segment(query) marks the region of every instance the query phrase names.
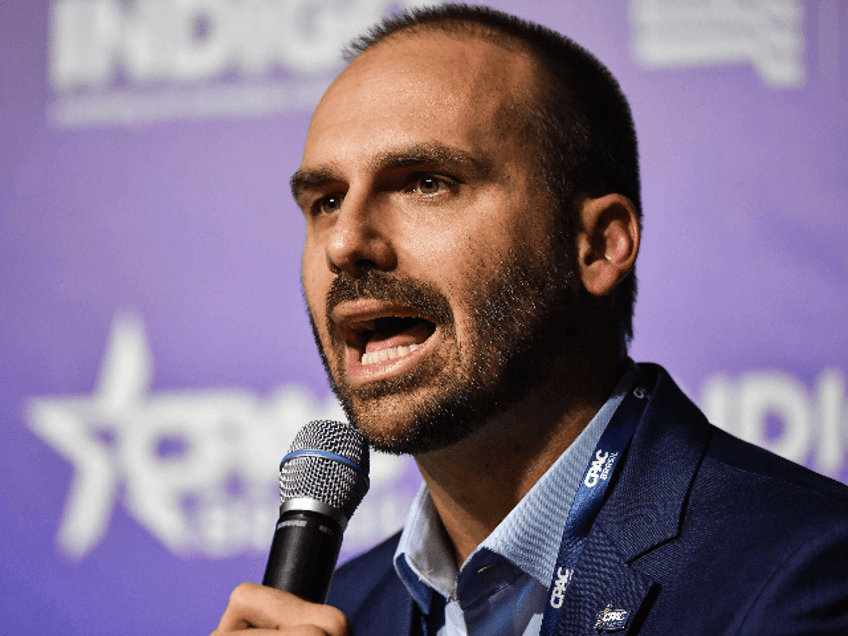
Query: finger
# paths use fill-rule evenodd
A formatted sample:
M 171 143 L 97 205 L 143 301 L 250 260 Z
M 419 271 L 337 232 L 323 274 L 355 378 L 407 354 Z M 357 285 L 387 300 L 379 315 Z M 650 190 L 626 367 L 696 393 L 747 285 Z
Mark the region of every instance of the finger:
M 323 630 L 315 633 L 336 636 L 345 636 L 349 631 L 348 621 L 342 612 L 333 607 L 308 602 L 289 593 L 252 583 L 245 583 L 238 586 L 231 595 L 229 602 L 217 630 L 228 632 L 252 628 L 279 629 L 306 626 L 315 626 Z

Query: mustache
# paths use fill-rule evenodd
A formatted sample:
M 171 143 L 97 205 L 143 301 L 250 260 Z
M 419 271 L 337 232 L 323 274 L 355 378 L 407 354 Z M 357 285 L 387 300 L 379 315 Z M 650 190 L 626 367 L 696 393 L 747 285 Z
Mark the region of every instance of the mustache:
M 332 323 L 331 316 L 332 312 L 339 303 L 368 299 L 396 304 L 412 308 L 433 319 L 442 326 L 449 326 L 453 324 L 453 317 L 448 300 L 435 286 L 427 282 L 378 270 L 367 270 L 355 278 L 343 270 L 332 283 L 326 297 L 326 309 L 328 324 Z

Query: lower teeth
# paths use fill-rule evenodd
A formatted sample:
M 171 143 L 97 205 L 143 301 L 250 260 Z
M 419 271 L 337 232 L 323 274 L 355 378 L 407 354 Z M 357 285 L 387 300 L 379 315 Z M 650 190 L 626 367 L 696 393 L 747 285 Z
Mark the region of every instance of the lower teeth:
M 419 344 L 413 344 L 408 346 L 400 346 L 393 348 L 362 354 L 361 361 L 361 365 L 368 365 L 393 359 L 404 357 L 417 349 Z

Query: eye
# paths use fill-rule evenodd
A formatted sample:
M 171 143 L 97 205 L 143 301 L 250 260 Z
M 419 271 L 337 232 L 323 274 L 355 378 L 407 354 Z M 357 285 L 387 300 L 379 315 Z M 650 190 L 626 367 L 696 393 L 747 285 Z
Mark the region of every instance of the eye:
M 424 175 L 418 175 L 414 178 L 411 189 L 425 195 L 431 196 L 439 193 L 453 185 L 447 179 L 432 175 L 426 174 Z
M 443 185 L 443 181 L 431 176 L 424 176 L 419 179 L 418 186 L 419 191 L 423 194 L 433 194 L 439 191 Z
M 332 194 L 323 197 L 316 202 L 315 207 L 317 213 L 324 214 L 332 214 L 338 212 L 341 207 L 343 200 L 343 196 L 338 194 Z

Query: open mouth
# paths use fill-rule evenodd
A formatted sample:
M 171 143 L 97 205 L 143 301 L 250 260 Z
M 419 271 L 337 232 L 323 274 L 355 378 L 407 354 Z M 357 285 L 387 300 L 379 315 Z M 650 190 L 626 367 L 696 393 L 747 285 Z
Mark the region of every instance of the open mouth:
M 366 367 L 409 356 L 419 348 L 436 331 L 436 325 L 431 321 L 421 317 L 399 316 L 390 315 L 368 319 L 349 321 L 344 330 L 346 343 L 355 353 L 361 366 Z

